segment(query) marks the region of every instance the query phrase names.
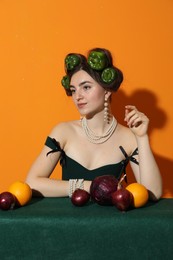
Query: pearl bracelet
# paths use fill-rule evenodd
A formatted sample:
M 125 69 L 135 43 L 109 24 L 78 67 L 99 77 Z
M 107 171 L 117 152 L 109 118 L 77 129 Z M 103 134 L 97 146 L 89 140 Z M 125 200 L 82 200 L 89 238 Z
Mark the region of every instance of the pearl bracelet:
M 69 197 L 72 197 L 73 192 L 77 189 L 84 189 L 84 179 L 69 179 Z

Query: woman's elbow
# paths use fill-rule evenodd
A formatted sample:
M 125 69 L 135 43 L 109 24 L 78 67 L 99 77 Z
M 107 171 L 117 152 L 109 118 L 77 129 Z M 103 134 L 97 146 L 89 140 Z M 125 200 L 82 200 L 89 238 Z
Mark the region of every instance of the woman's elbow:
M 163 193 L 162 188 L 161 186 L 160 188 L 159 188 L 154 191 L 148 190 L 149 194 L 149 199 L 152 201 L 157 201 L 161 198 Z
M 43 197 L 43 195 L 39 189 L 39 185 L 37 183 L 37 178 L 32 178 L 34 177 L 27 176 L 26 180 L 25 181 L 30 187 L 32 190 L 33 197 Z

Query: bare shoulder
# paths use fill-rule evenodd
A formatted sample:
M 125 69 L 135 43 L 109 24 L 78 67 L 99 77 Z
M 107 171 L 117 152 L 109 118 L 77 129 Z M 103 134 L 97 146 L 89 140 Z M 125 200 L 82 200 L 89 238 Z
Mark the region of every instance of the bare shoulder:
M 72 135 L 80 125 L 78 120 L 74 121 L 72 121 L 62 122 L 53 127 L 52 131 L 50 132 L 49 136 L 56 139 L 62 146 L 63 147 L 67 141 L 70 136 L 72 136 Z
M 130 128 L 127 127 L 120 124 L 119 124 L 117 128 L 117 133 L 119 141 L 120 143 L 121 141 L 122 146 L 126 147 L 126 148 L 129 152 L 130 153 L 134 151 L 135 148 L 136 150 L 137 144 L 136 139 L 134 134 L 133 133 L 130 129 Z
M 132 131 L 130 130 L 131 129 L 121 124 L 118 124 L 118 130 L 119 132 L 130 136 L 133 135 Z
M 52 129 L 52 133 L 56 133 L 55 134 L 59 132 L 60 131 L 64 131 L 66 132 L 74 130 L 74 129 L 80 125 L 79 122 L 79 120 L 76 120 L 72 121 L 62 122 L 58 124 Z

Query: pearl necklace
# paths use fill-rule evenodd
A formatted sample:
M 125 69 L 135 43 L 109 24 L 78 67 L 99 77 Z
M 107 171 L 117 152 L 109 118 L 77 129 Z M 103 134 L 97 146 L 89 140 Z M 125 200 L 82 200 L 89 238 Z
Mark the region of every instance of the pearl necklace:
M 98 135 L 95 133 L 88 127 L 87 120 L 84 116 L 81 120 L 82 128 L 84 131 L 87 137 L 90 142 L 96 144 L 100 144 L 106 142 L 112 135 L 116 128 L 118 123 L 117 122 L 113 116 L 111 124 L 110 126 L 106 132 L 102 135 Z

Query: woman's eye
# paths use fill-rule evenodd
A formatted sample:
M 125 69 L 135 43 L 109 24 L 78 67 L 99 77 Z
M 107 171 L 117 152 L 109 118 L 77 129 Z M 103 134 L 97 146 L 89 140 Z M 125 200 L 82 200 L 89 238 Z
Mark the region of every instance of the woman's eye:
M 86 90 L 90 89 L 91 87 L 87 85 L 86 84 L 83 88 Z
M 70 89 L 70 90 L 72 94 L 75 93 L 75 89 Z

